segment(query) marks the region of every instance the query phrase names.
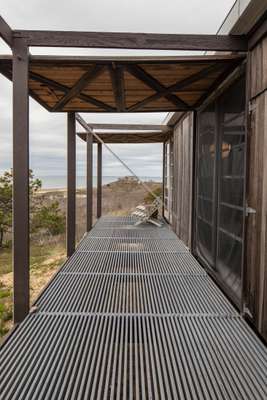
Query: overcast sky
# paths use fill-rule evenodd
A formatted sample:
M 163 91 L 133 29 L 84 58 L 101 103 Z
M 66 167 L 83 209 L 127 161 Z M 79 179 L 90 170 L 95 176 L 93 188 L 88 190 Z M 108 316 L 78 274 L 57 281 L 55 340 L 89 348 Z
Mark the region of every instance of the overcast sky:
M 54 1 L 44 0 L 2 0 L 0 13 L 13 29 L 38 29 L 104 31 L 150 32 L 167 33 L 215 33 L 233 4 L 233 0 L 124 0 L 58 0 Z M 36 176 L 55 175 L 66 175 L 66 118 L 64 114 L 49 113 L 33 100 L 30 100 L 30 164 Z M 162 145 L 129 145 L 112 145 L 113 150 L 121 157 L 141 176 L 160 176 L 162 169 L 161 163 Z M 12 166 L 12 84 L 0 74 L 0 173 Z M 154 114 L 130 115 L 90 114 L 84 115 L 87 121 L 98 122 L 102 121 L 109 122 L 119 121 L 128 122 L 160 123 L 167 114 Z M 33 48 L 31 54 L 103 54 L 104 50 L 90 49 L 41 49 Z M 104 175 L 114 176 L 127 174 L 113 157 L 104 150 Z M 85 170 L 85 144 L 77 138 L 77 174 L 84 175 Z M 0 41 L 0 54 L 6 54 L 11 51 Z M 122 53 L 117 50 L 109 50 L 104 53 L 114 55 Z M 141 55 L 145 53 L 138 51 L 132 53 Z

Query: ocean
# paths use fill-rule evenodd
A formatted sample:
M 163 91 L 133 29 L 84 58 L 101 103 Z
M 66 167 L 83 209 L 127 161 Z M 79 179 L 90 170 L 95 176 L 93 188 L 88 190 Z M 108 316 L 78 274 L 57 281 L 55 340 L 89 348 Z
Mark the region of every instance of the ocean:
M 65 176 L 58 176 L 54 175 L 56 176 L 38 176 L 38 177 L 42 182 L 42 188 L 45 189 L 63 189 L 67 187 L 67 177 Z M 76 179 L 76 184 L 77 188 L 82 188 L 86 187 L 86 177 L 84 176 L 77 176 Z M 122 176 L 103 176 L 102 179 L 102 184 L 104 185 L 115 181 L 119 178 L 122 178 Z M 141 181 L 147 181 L 162 182 L 162 177 L 155 177 L 143 176 L 139 178 L 143 180 Z M 97 185 L 97 178 L 95 175 L 93 178 L 93 186 L 96 187 Z

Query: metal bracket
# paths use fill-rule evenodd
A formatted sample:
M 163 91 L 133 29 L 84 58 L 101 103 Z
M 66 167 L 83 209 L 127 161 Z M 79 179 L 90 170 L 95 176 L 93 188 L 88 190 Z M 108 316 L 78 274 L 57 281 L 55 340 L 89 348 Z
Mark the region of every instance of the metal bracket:
M 254 102 L 250 101 L 248 105 L 248 109 L 249 113 L 252 113 L 256 108 L 256 103 L 253 101 Z
M 256 210 L 251 207 L 247 206 L 246 207 L 245 212 L 246 210 L 246 216 L 249 216 L 249 214 L 256 214 Z

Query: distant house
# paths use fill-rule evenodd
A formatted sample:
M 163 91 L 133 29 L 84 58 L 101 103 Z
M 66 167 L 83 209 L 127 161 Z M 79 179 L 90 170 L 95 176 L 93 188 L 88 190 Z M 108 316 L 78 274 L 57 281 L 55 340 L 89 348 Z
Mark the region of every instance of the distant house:
M 118 178 L 118 182 L 123 183 L 129 183 L 129 184 L 133 183 L 137 183 L 139 182 L 137 178 L 133 176 L 126 176 L 124 177 Z

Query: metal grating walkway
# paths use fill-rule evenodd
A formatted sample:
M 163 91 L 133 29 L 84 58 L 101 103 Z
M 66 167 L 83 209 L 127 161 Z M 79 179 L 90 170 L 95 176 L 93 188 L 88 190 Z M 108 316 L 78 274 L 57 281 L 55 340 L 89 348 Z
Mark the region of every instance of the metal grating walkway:
M 90 233 L 84 238 L 74 255 L 67 261 L 36 302 L 37 312 L 30 314 L 2 346 L 0 354 L 0 400 L 123 399 L 245 399 L 267 399 L 267 350 L 250 328 L 189 252 L 168 227 L 158 228 L 147 225 L 134 227 L 134 219 L 127 217 L 105 217 L 100 219 Z

